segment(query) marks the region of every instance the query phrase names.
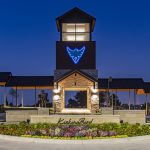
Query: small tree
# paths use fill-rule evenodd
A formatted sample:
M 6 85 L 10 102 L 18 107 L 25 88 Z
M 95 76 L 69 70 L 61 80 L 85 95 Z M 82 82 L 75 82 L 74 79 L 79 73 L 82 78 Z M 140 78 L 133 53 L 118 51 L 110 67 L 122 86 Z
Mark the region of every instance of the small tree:
M 6 106 L 9 106 L 8 100 L 6 95 Z
M 9 94 L 12 98 L 12 104 L 13 106 L 13 101 L 16 95 L 16 91 L 12 88 L 9 90 Z
M 113 102 L 113 106 L 121 106 L 121 103 L 118 96 L 117 95 L 113 93 L 111 95 L 109 92 L 109 99 L 108 96 L 108 92 L 103 91 L 105 92 L 100 92 L 99 95 L 100 102 L 99 105 L 102 106 L 106 106 L 107 105 L 106 102 L 109 101 L 110 101 L 110 106 L 112 106 L 112 100 Z
M 101 92 L 99 92 L 99 101 L 100 99 L 99 106 L 102 107 L 100 106 L 105 106 L 108 98 L 108 93 L 103 91 Z
M 110 103 L 112 107 L 112 100 L 113 102 L 113 106 L 117 106 L 120 107 L 121 106 L 121 102 L 118 96 L 119 95 L 117 95 L 113 93 L 110 95 Z
M 15 91 L 12 87 L 9 91 L 9 95 L 13 96 L 12 97 L 12 105 L 13 107 L 13 102 L 14 98 L 20 97 L 19 96 L 19 94 L 17 94 L 16 89 Z M 17 105 L 17 99 L 16 101 L 16 107 Z

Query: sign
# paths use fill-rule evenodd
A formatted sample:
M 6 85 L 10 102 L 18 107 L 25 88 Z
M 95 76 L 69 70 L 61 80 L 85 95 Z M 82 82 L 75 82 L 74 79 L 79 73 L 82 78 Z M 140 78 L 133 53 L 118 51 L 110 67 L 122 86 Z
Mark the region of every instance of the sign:
M 77 42 L 71 41 L 57 41 L 56 44 L 56 69 L 69 69 L 73 70 L 78 69 L 96 69 L 96 46 L 95 41 L 75 41 Z
M 57 123 L 57 124 L 64 125 L 88 125 L 92 123 L 93 121 L 93 119 L 89 120 L 86 120 L 86 118 L 80 118 L 80 119 L 76 121 L 77 120 L 72 120 L 71 118 L 68 120 L 64 120 L 66 119 L 59 118 L 58 122 Z
M 72 50 L 72 49 L 67 46 L 66 49 L 70 57 L 74 63 L 75 64 L 77 64 L 79 62 L 83 55 L 85 51 L 85 46 L 84 46 L 80 49 L 76 48 Z

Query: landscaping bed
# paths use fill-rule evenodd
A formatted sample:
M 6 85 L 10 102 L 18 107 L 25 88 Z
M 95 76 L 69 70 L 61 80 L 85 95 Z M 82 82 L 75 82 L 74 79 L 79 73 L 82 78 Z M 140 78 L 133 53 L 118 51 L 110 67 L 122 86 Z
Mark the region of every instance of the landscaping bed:
M 0 127 L 0 134 L 5 135 L 20 136 L 25 137 L 44 138 L 49 139 L 47 138 L 60 139 L 92 139 L 111 138 L 115 138 L 130 137 L 135 136 L 150 135 L 150 125 L 146 125 L 134 124 L 133 125 L 126 123 L 121 124 L 111 123 L 96 124 L 82 125 L 73 125 L 45 124 L 31 124 L 24 122 L 22 122 L 18 124 L 1 124 Z

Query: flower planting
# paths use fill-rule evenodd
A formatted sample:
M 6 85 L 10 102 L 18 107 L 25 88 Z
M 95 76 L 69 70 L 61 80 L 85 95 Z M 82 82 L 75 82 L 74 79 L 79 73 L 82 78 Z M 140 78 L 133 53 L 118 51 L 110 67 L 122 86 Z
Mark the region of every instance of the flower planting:
M 74 138 L 85 139 L 113 137 L 125 137 L 146 135 L 150 135 L 150 125 L 144 125 L 136 124 L 132 125 L 127 123 L 122 124 L 110 123 L 99 124 L 81 125 L 68 125 L 48 124 L 30 124 L 23 122 L 22 123 L 16 124 L 1 124 L 0 127 L 0 134 L 7 135 L 17 136 L 34 137 L 38 137 L 57 138 L 61 138 L 59 139 L 66 138 Z

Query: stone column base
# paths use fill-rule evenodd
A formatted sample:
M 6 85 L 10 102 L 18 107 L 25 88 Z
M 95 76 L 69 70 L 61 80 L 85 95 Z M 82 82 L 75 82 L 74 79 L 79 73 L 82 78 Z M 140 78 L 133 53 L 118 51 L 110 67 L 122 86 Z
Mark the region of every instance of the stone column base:
M 99 104 L 91 104 L 91 113 L 93 113 L 94 114 L 99 112 Z

